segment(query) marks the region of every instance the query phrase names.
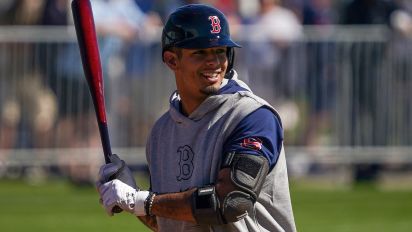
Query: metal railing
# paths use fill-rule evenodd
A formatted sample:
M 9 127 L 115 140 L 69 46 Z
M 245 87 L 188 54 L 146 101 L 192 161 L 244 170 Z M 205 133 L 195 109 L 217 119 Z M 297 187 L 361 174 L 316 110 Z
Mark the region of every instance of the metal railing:
M 400 155 L 405 162 L 411 162 L 412 148 L 412 60 L 409 55 L 412 50 L 412 41 L 397 36 L 385 26 L 359 27 L 329 26 L 325 27 L 305 27 L 302 38 L 295 41 L 250 41 L 244 32 L 234 36 L 244 48 L 237 49 L 235 67 L 243 80 L 250 85 L 253 91 L 267 100 L 279 110 L 285 127 L 286 144 L 294 154 L 311 154 L 315 148 L 321 154 L 329 154 L 337 162 L 350 162 L 358 160 L 357 156 L 373 160 L 375 148 L 382 154 Z M 0 157 L 9 159 L 27 157 L 29 163 L 52 154 L 73 153 L 71 154 L 93 153 L 100 145 L 93 108 L 81 67 L 81 63 L 73 27 L 0 27 Z M 125 44 L 114 38 L 101 38 L 99 42 L 104 71 L 106 99 L 110 134 L 115 152 L 139 151 L 136 159 L 130 158 L 131 162 L 140 163 L 144 161 L 143 147 L 153 122 L 168 108 L 168 99 L 175 87 L 173 75 L 162 63 L 160 41 L 148 41 Z M 385 161 L 376 154 L 376 160 Z M 58 160 L 49 158 L 50 163 Z M 341 154 L 338 159 L 334 154 Z M 368 155 L 364 155 L 366 147 Z

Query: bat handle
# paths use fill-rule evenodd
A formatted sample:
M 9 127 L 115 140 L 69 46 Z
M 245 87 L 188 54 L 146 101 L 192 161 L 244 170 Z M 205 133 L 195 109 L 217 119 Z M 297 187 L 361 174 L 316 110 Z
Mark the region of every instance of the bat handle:
M 111 162 L 110 156 L 112 155 L 111 147 L 108 130 L 107 123 L 99 122 L 98 122 L 101 140 L 104 154 L 105 162 L 106 164 Z M 123 211 L 119 206 L 115 206 L 112 210 L 113 213 L 119 213 Z M 111 180 L 116 178 L 116 176 L 115 175 L 111 177 Z
M 104 155 L 105 163 L 111 163 L 111 159 L 110 158 L 112 154 L 110 140 L 109 136 L 107 123 L 102 122 L 98 122 L 98 123 L 100 134 L 102 145 Z

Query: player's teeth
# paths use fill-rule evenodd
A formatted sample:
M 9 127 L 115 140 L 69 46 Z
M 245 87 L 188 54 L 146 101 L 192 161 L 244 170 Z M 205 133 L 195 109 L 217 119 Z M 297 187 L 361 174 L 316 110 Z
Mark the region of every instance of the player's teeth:
M 208 77 L 213 77 L 211 78 L 217 77 L 217 74 L 215 73 L 204 73 L 203 75 L 207 76 Z

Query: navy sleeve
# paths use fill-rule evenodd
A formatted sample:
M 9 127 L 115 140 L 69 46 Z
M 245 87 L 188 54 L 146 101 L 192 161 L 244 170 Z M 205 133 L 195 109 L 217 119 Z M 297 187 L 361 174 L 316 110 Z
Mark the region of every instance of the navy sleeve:
M 270 170 L 274 167 L 278 159 L 282 147 L 283 135 L 283 131 L 278 116 L 266 107 L 261 107 L 247 116 L 237 125 L 235 129 L 225 142 L 223 149 L 224 154 L 235 151 L 244 154 L 261 155 L 267 158 L 269 162 Z

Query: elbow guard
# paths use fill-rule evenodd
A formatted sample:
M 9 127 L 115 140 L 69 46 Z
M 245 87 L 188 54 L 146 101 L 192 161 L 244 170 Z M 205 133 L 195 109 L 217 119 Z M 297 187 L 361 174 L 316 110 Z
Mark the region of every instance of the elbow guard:
M 214 186 L 208 186 L 203 188 L 199 188 L 192 196 L 192 208 L 193 214 L 198 224 L 223 224 L 240 220 L 253 210 L 253 206 L 257 199 L 262 187 L 265 178 L 269 170 L 268 160 L 264 157 L 245 154 L 228 153 L 222 165 L 222 168 L 230 167 L 230 177 L 232 182 L 238 189 L 231 192 L 226 195 L 223 202 L 219 202 Z

